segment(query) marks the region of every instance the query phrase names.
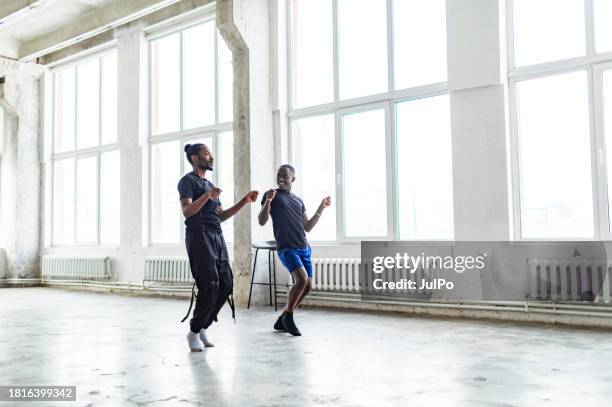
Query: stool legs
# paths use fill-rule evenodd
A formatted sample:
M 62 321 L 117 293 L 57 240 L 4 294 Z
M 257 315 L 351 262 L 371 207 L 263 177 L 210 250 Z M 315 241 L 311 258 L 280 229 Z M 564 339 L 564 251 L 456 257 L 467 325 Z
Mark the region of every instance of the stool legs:
M 276 274 L 275 257 L 274 250 L 268 250 L 268 264 L 269 278 L 268 283 L 255 283 L 255 273 L 257 261 L 258 253 L 259 249 L 256 249 L 255 254 L 253 265 L 249 295 L 247 306 L 248 310 L 250 307 L 250 303 L 252 295 L 253 286 L 254 284 L 267 285 L 269 286 L 269 296 L 270 306 L 274 305 L 273 304 L 272 295 L 272 286 L 274 286 L 274 302 L 275 310 L 277 310 L 277 297 Z
M 254 277 L 256 268 L 258 251 L 260 249 L 256 249 L 254 262 L 253 265 L 250 288 L 249 297 L 247 307 L 248 310 L 250 308 L 250 304 L 253 286 L 254 281 Z
M 275 253 L 274 251 L 270 251 L 272 252 L 272 263 L 273 271 L 274 297 L 274 301 L 275 311 L 277 311 L 277 294 L 276 275 L 275 255 Z
M 271 255 L 272 251 L 270 250 L 268 250 L 268 258 L 269 278 L 268 282 L 271 283 L 272 278 L 271 275 L 271 263 L 270 265 L 271 259 Z M 272 306 L 272 285 L 270 283 L 269 287 L 269 296 L 270 306 Z

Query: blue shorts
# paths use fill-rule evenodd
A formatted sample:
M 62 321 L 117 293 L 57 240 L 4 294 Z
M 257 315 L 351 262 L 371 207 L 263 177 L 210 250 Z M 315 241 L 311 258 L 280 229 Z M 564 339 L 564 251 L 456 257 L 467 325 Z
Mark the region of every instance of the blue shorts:
M 312 278 L 313 274 L 311 256 L 311 250 L 310 246 L 306 246 L 308 247 L 293 249 L 295 248 L 282 249 L 278 250 L 278 256 L 281 262 L 288 270 L 290 272 L 302 267 L 305 269 L 308 277 Z

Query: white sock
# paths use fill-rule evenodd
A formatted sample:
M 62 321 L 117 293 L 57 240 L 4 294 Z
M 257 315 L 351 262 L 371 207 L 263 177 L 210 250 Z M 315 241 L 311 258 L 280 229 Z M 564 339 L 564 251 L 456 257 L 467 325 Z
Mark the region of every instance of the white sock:
M 204 346 L 198 334 L 192 333 L 194 332 L 189 331 L 187 335 L 187 339 L 190 350 L 194 352 L 203 351 Z
M 214 347 L 215 345 L 211 342 L 208 339 L 206 333 L 206 329 L 201 329 L 199 333 L 199 337 L 205 347 Z

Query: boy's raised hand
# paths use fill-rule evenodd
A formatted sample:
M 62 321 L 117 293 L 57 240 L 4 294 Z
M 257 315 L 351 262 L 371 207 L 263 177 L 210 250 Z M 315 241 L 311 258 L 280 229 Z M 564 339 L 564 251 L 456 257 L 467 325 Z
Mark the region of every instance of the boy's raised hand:
M 276 190 L 272 189 L 271 189 L 266 192 L 266 200 L 270 201 L 274 198 L 276 194 Z
M 331 198 L 332 197 L 328 196 L 322 199 L 324 200 L 321 201 L 321 205 L 320 205 L 322 208 L 326 208 L 330 206 L 331 204 Z

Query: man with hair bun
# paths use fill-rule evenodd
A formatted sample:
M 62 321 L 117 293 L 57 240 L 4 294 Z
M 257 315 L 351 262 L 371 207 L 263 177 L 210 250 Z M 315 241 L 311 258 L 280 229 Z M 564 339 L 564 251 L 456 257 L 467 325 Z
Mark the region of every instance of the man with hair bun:
M 220 224 L 234 215 L 247 204 L 257 201 L 258 191 L 250 191 L 238 203 L 227 209 L 223 209 L 219 197 L 222 191 L 206 178 L 206 172 L 213 170 L 214 159 L 210 149 L 203 143 L 185 145 L 186 157 L 192 167 L 192 171 L 182 177 L 178 184 L 178 188 L 182 210 L 185 219 L 186 231 L 185 240 L 191 271 L 198 289 L 193 317 L 190 321 L 190 332 L 186 335 L 190 351 L 201 351 L 206 347 L 214 347 L 207 335 L 207 329 L 217 319 L 217 315 L 227 300 L 230 304 L 233 316 L 235 310 L 230 298 L 233 287 L 233 278 L 226 245 Z M 188 317 L 191 310 L 191 305 L 189 311 L 184 320 Z

